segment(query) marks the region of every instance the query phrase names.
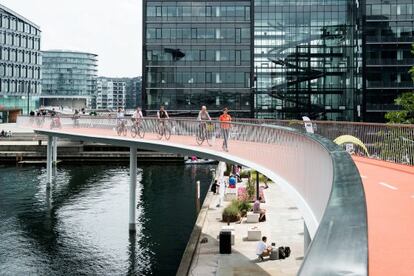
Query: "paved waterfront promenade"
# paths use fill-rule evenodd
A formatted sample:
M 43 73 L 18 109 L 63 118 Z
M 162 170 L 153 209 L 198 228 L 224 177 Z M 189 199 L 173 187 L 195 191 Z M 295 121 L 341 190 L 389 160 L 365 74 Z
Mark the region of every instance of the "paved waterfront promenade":
M 217 237 L 222 227 L 228 224 L 221 222 L 221 215 L 224 207 L 231 202 L 225 202 L 220 208 L 215 207 L 219 201 L 219 195 L 214 195 L 209 208 L 205 223 L 202 230 L 201 239 L 205 237 L 208 239 L 208 243 L 199 243 L 198 247 L 193 260 L 189 275 L 296 275 L 301 264 L 304 252 L 303 219 L 294 204 L 277 184 L 271 183 L 268 189 L 264 189 L 266 203 L 260 205 L 267 210 L 267 221 L 258 223 L 246 223 L 244 218 L 241 224 L 231 223 L 235 230 L 235 245 L 232 246 L 232 254 L 228 255 L 219 255 L 219 244 Z M 257 241 L 246 241 L 248 227 L 258 226 L 262 231 L 262 235 L 268 236 L 268 243 L 275 242 L 277 247 L 282 246 L 290 246 L 292 251 L 291 256 L 283 260 L 266 260 L 263 262 L 258 262 L 255 252 Z

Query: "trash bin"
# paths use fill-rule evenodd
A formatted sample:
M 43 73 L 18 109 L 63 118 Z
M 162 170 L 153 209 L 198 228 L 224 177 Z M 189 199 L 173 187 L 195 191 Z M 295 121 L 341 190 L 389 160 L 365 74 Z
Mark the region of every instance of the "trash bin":
M 221 231 L 219 237 L 219 244 L 220 254 L 231 254 L 231 231 Z

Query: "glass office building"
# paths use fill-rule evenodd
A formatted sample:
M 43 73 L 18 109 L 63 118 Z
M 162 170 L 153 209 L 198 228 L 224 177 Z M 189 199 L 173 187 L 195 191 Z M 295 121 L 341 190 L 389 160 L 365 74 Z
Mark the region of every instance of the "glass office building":
M 212 113 L 217 113 L 224 107 L 229 107 L 235 115 L 247 117 L 251 116 L 252 106 L 252 54 L 251 49 L 253 44 L 252 35 L 252 1 L 163 1 L 144 0 L 144 40 L 143 85 L 143 108 L 150 112 L 159 109 L 160 105 L 165 105 L 167 109 L 176 113 L 186 115 L 197 112 L 202 105 L 206 105 Z
M 97 74 L 97 54 L 80 52 L 56 50 L 54 51 L 43 51 L 42 94 L 40 100 L 42 105 L 47 106 L 59 106 L 75 108 L 93 107 L 93 100 L 96 94 Z
M 413 42 L 413 0 L 368 0 L 364 1 L 344 0 L 263 0 L 241 1 L 148 1 L 144 2 L 144 64 L 143 95 L 149 109 L 155 109 L 162 103 L 169 105 L 169 109 L 189 110 L 198 108 L 200 104 L 205 104 L 210 108 L 228 105 L 234 109 L 246 110 L 246 115 L 251 105 L 250 115 L 258 118 L 299 119 L 305 115 L 315 119 L 362 121 L 384 121 L 384 112 L 395 109 L 394 100 L 400 94 L 414 89 L 408 70 L 414 64 L 410 49 Z
M 414 56 L 411 52 L 411 46 L 414 42 L 414 2 L 411 0 L 396 0 L 390 1 L 370 0 L 366 0 L 366 15 L 364 25 L 365 29 L 364 33 L 365 47 L 365 69 L 364 71 L 365 99 L 364 103 L 365 115 L 364 121 L 383 121 L 385 112 L 397 109 L 394 103 L 394 99 L 404 92 L 410 92 L 414 91 L 414 84 L 408 71 L 414 64 Z
M 27 19 L 4 6 L 0 5 L 0 113 L 3 113 L 1 110 L 11 110 L 13 109 L 22 111 L 26 114 L 28 110 L 34 110 L 38 97 L 41 92 L 41 81 L 40 83 L 41 74 L 40 27 Z M 3 118 L 0 121 L 8 121 Z M 0 114 L 2 117 L 8 115 Z
M 255 104 L 255 116 L 260 118 L 299 119 L 304 115 L 317 119 L 340 120 L 354 120 L 358 118 L 357 107 L 361 100 L 361 77 L 362 65 L 359 53 L 361 43 L 357 26 L 358 10 L 354 1 L 335 0 L 337 1 L 255 0 L 254 38 L 255 42 L 254 51 L 255 71 L 257 76 Z

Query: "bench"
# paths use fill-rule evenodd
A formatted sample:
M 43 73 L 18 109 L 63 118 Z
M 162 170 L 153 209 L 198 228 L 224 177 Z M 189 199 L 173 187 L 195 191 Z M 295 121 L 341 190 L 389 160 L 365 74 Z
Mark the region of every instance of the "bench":
M 259 213 L 249 212 L 248 211 L 246 218 L 246 223 L 258 223 L 259 221 L 260 214 Z

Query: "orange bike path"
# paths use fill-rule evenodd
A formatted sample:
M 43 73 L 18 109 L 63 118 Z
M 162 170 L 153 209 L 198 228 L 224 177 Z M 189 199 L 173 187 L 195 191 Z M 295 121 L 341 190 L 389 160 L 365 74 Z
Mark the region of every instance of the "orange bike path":
M 414 167 L 396 164 L 388 162 L 360 157 L 353 157 L 354 160 L 360 172 L 366 194 L 368 218 L 369 264 L 369 274 L 375 276 L 414 275 L 414 171 Z

